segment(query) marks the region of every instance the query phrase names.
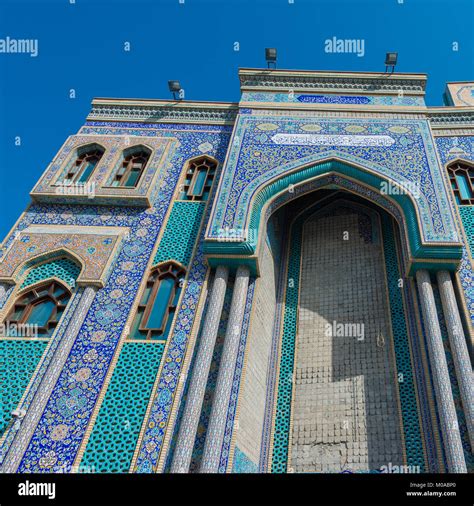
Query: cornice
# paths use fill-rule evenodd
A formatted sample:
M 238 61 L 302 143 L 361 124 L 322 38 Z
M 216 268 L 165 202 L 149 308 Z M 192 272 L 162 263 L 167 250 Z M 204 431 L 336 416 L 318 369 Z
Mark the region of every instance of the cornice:
M 238 105 L 234 103 L 213 103 L 207 102 L 143 100 L 97 99 L 93 99 L 92 108 L 87 118 L 90 121 L 131 121 L 169 123 L 187 123 L 210 124 L 233 124 L 236 118 L 238 110 Z
M 468 137 L 474 136 L 474 126 L 471 128 L 434 128 L 432 127 L 434 137 L 451 137 L 470 136 Z
M 190 123 L 208 125 L 234 125 L 239 109 L 239 103 L 196 102 L 187 101 L 180 102 L 157 100 L 94 99 L 92 103 L 92 109 L 86 120 L 91 121 L 129 121 L 169 123 Z M 377 117 L 391 117 L 420 119 L 424 118 L 429 120 L 433 130 L 446 132 L 457 131 L 467 136 L 474 128 L 474 107 L 416 107 L 404 108 L 391 106 L 377 108 L 358 106 L 333 106 L 321 105 L 309 108 L 301 106 L 296 110 L 284 103 L 272 104 L 245 103 L 240 105 L 245 105 L 253 110 L 254 114 L 267 114 L 304 116 L 316 113 L 325 116 L 354 116 L 370 118 Z
M 296 92 L 305 91 L 344 93 L 356 93 L 386 94 L 395 95 L 402 92 L 412 95 L 424 95 L 427 77 L 423 74 L 396 74 L 345 72 L 346 73 L 332 72 L 270 70 L 262 69 L 239 69 L 239 77 L 242 91 L 285 90 L 291 89 Z
M 380 119 L 426 119 L 423 109 L 418 109 L 410 111 L 404 111 L 393 108 L 387 108 L 383 110 L 377 109 L 376 110 L 358 109 L 315 108 L 306 110 L 282 108 L 252 108 L 252 115 L 259 116 L 303 117 L 345 118 Z
M 450 127 L 455 128 L 474 128 L 474 107 L 445 107 L 441 108 L 428 108 L 427 114 L 433 129 Z

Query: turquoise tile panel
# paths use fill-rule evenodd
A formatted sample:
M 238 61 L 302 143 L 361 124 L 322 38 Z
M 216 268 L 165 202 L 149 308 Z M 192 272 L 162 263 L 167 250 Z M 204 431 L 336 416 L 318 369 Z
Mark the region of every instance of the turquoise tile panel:
M 47 341 L 17 340 L 0 340 L 0 437 L 3 433 L 11 420 L 11 413 L 18 405 L 34 371 L 40 360 L 47 345 Z
M 164 348 L 164 343 L 148 343 L 126 342 L 122 349 L 101 407 L 80 466 L 85 470 L 98 473 L 128 473 L 152 389 L 158 371 Z
M 174 204 L 167 223 L 166 228 L 157 250 L 153 264 L 155 265 L 161 262 L 169 260 L 174 260 L 180 262 L 184 267 L 188 265 L 192 254 L 196 239 L 200 226 L 206 202 L 177 201 Z

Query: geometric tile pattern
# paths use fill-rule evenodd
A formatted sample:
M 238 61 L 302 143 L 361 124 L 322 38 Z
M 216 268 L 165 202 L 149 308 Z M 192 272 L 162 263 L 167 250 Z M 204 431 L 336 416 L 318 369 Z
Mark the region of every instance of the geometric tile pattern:
M 295 341 L 297 327 L 298 297 L 300 278 L 300 265 L 302 230 L 301 220 L 297 220 L 292 226 L 291 235 L 291 253 L 289 257 L 287 270 L 286 291 L 279 360 L 279 369 L 276 402 L 276 408 L 274 416 L 274 423 L 273 447 L 271 473 L 283 473 L 287 472 L 292 393 L 293 389 Z
M 177 201 L 173 205 L 165 230 L 154 259 L 153 265 L 169 260 L 173 260 L 178 262 L 185 266 L 189 263 L 195 244 L 196 237 L 199 231 L 204 210 L 206 206 L 206 202 L 189 202 Z
M 474 206 L 458 206 L 464 228 L 471 254 L 474 258 Z
M 398 384 L 401 407 L 401 412 L 407 464 L 411 466 L 418 466 L 422 473 L 425 469 L 425 462 L 417 404 L 417 397 L 414 385 L 414 376 L 407 327 L 408 316 L 405 312 L 402 295 L 402 290 L 399 285 L 399 280 L 402 279 L 400 266 L 397 257 L 397 251 L 394 234 L 394 226 L 389 217 L 385 213 L 381 213 L 384 252 L 388 286 L 392 327 L 392 332 L 394 343 Z M 413 312 L 413 308 L 407 305 L 407 312 Z
M 115 254 L 106 286 L 98 291 L 79 332 L 81 337 L 75 341 L 40 421 L 20 464 L 19 471 L 51 472 L 51 468 L 67 472 L 72 466 L 120 337 L 127 320 L 129 312 L 168 209 L 183 167 L 187 160 L 203 154 L 197 147 L 205 142 L 210 145 L 209 154 L 222 163 L 231 129 L 226 126 L 207 127 L 169 124 L 163 125 L 139 125 L 135 123 L 128 128 L 121 128 L 119 123 L 109 123 L 97 128 L 87 127 L 88 134 L 141 135 L 152 137 L 171 137 L 179 139 L 179 148 L 170 155 L 169 164 L 164 162 L 165 167 L 151 207 L 145 210 L 124 206 L 119 207 L 90 205 L 32 205 L 5 243 L 6 248 L 13 240 L 13 232 L 25 229 L 31 224 L 42 224 L 128 227 L 128 234 L 124 235 L 123 247 Z M 192 265 L 187 282 L 183 288 L 182 302 L 175 320 L 176 324 L 171 333 L 162 379 L 157 393 L 161 399 L 168 399 L 164 406 L 165 421 L 171 412 L 171 401 L 176 389 L 189 334 L 207 269 L 202 254 L 198 253 Z M 52 427 L 63 424 L 73 424 L 68 435 L 68 444 L 51 438 Z M 74 378 L 79 369 L 85 366 L 91 367 L 91 374 L 85 383 Z M 75 403 L 78 415 L 72 418 L 62 406 L 70 402 Z M 155 447 L 161 450 L 161 439 Z M 160 422 L 160 431 L 167 425 Z
M 68 286 L 73 287 L 81 269 L 76 263 L 69 259 L 65 258 L 60 258 L 60 259 L 49 261 L 31 269 L 21 286 L 21 289 L 43 280 L 53 277 L 63 280 Z
M 407 464 L 417 466 L 423 471 L 425 467 L 423 447 L 419 425 L 417 403 L 406 327 L 400 288 L 397 281 L 400 277 L 392 228 L 390 219 L 382 212 L 382 217 L 384 246 L 392 323 L 392 330 L 396 360 L 396 367 L 401 408 L 405 450 L 407 457 Z M 271 470 L 275 473 L 287 472 L 289 435 L 294 379 L 294 361 L 298 295 L 300 288 L 300 258 L 302 230 L 302 222 L 310 211 L 308 210 L 293 224 L 291 234 L 291 254 L 289 260 L 286 284 L 286 296 L 280 354 L 280 364 L 274 422 L 273 451 Z M 318 205 L 311 207 L 311 212 L 315 211 Z
M 20 340 L 0 340 L 0 436 L 3 434 L 7 426 L 12 419 L 11 412 L 16 408 L 45 349 L 48 343 L 44 341 Z
M 88 468 L 93 472 L 120 473 L 128 473 L 138 438 L 151 391 L 160 363 L 165 343 L 149 343 L 125 342 L 121 351 L 91 435 L 84 455 L 81 461 L 81 467 Z

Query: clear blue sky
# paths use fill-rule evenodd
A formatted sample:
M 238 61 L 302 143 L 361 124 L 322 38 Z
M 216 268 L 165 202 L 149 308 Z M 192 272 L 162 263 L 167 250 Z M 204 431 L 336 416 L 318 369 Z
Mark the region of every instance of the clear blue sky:
M 474 39 L 472 31 L 474 0 L 393 0 L 294 0 L 293 5 L 287 0 L 185 0 L 183 5 L 177 0 L 74 0 L 27 1 L 19 0 L 0 0 L 0 38 L 38 39 L 39 53 L 35 59 L 26 54 L 0 54 L 0 241 L 29 202 L 29 192 L 68 135 L 75 133 L 83 123 L 94 97 L 168 98 L 167 79 L 179 79 L 189 100 L 235 101 L 239 99 L 238 67 L 265 67 L 264 47 L 278 47 L 278 68 L 329 70 L 382 71 L 385 51 L 399 51 L 399 72 L 420 72 L 429 74 L 427 105 L 440 105 L 446 81 L 474 80 Z M 324 52 L 324 40 L 332 37 L 365 39 L 365 54 L 362 58 L 352 54 L 329 54 Z M 452 42 L 459 42 L 459 51 L 452 51 Z M 71 87 L 76 93 L 76 99 L 68 98 Z M 21 146 L 15 146 L 15 136 L 21 137 Z M 124 51 L 124 42 L 131 44 L 129 52 Z M 234 42 L 239 42 L 240 50 L 234 51 Z

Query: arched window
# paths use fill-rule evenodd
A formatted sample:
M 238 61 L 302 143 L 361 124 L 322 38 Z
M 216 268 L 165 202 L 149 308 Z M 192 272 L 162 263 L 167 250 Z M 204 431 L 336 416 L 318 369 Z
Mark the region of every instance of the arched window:
M 115 172 L 111 185 L 114 187 L 136 187 L 151 155 L 151 150 L 150 150 L 144 146 L 135 146 L 124 151 L 123 154 L 122 159 L 118 168 Z
M 217 166 L 216 162 L 207 157 L 202 157 L 189 163 L 189 165 L 182 188 L 182 191 L 179 197 L 180 200 L 193 200 L 204 201 L 208 198 L 212 185 L 214 179 Z
M 151 272 L 148 278 L 145 289 L 142 295 L 129 337 L 133 339 L 142 339 L 159 338 L 163 339 L 167 337 L 176 308 L 178 302 L 181 289 L 181 281 L 185 275 L 185 270 L 179 265 L 173 262 L 169 262 L 155 267 Z
M 455 162 L 448 167 L 448 172 L 452 189 L 455 196 L 456 202 L 460 205 L 474 205 L 474 167 L 460 162 Z
M 4 323 L 7 329 L 12 328 L 17 332 L 22 329 L 27 330 L 36 329 L 39 337 L 47 337 L 51 336 L 59 321 L 64 311 L 71 296 L 71 292 L 57 281 L 51 280 L 29 290 L 20 296 L 17 300 L 6 318 Z
M 104 153 L 104 149 L 97 145 L 91 145 L 86 147 L 80 148 L 77 151 L 76 158 L 72 162 L 69 167 L 66 175 L 65 180 L 69 182 L 83 183 L 87 182 Z

